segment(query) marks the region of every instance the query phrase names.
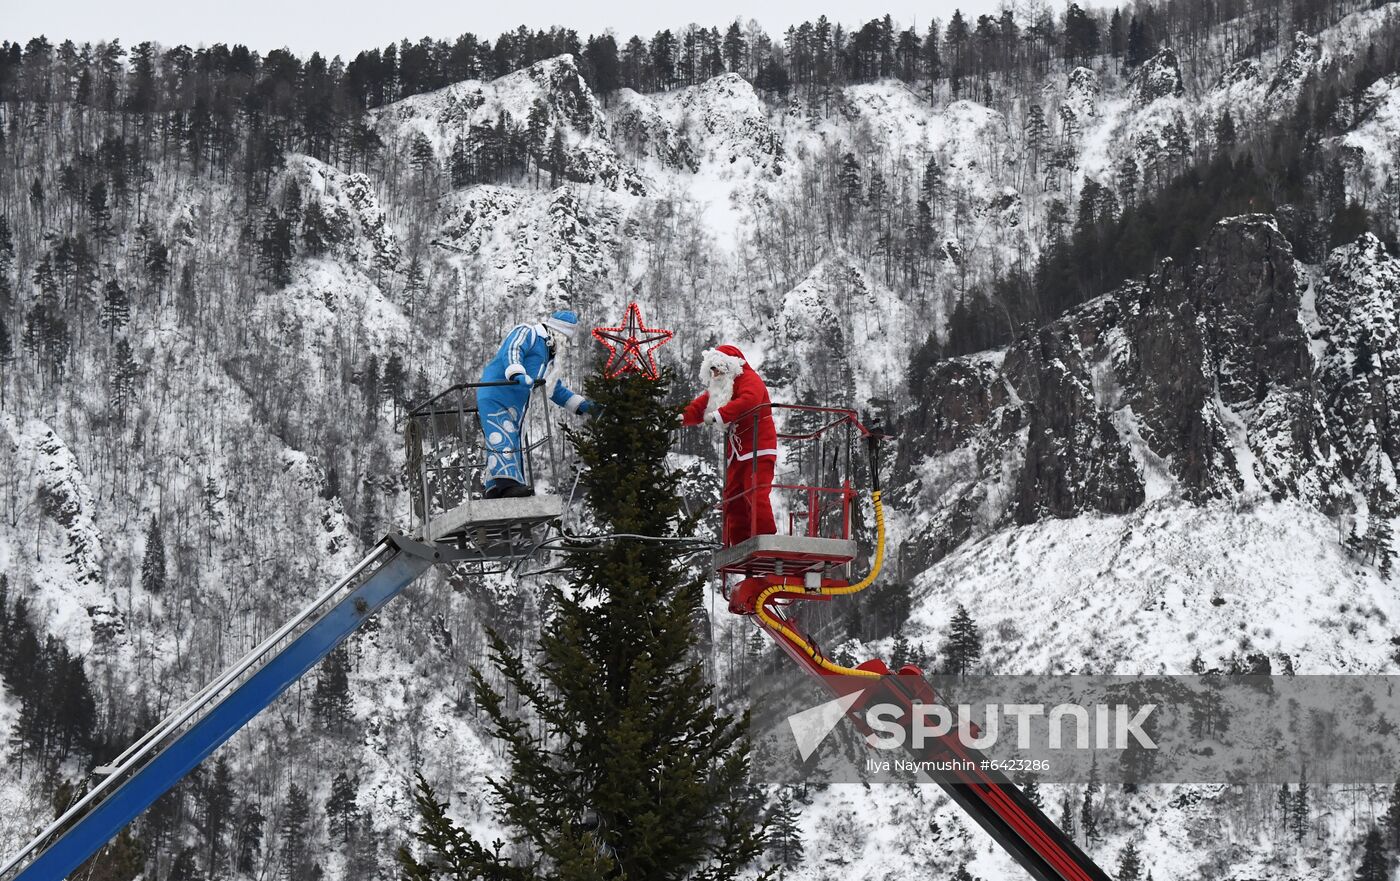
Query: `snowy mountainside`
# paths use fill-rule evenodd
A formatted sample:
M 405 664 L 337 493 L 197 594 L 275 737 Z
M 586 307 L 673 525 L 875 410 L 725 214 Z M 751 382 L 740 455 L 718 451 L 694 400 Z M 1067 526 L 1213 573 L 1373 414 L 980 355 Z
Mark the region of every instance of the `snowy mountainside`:
M 156 715 L 196 689 L 347 568 L 405 512 L 396 414 L 421 390 L 472 377 L 506 328 L 567 303 L 590 325 L 613 324 L 630 298 L 678 337 L 659 353 L 689 384 L 702 347 L 737 341 L 785 398 L 902 412 L 889 492 L 892 538 L 914 605 L 905 636 L 935 650 L 953 606 L 965 604 L 987 633 L 987 666 L 1007 671 L 1182 672 L 1198 649 L 1209 666 L 1256 653 L 1306 672 L 1393 671 L 1393 585 L 1338 540 L 1370 529 L 1378 486 L 1394 488 L 1400 372 L 1396 312 L 1400 265 L 1373 236 L 1339 247 L 1319 266 L 1303 265 L 1270 218 L 1235 217 L 1216 228 L 1199 259 L 1116 289 L 999 350 L 942 361 L 911 377 L 913 354 L 967 293 L 1001 267 L 1032 266 L 1048 235 L 1053 202 L 1072 203 L 1087 179 L 1110 184 L 1131 161 L 1147 191 L 1169 176 L 1178 129 L 1202 152 L 1223 109 L 1243 128 L 1286 117 L 1307 75 L 1358 51 L 1393 8 L 1383 8 L 1244 62 L 1163 51 L 1131 79 L 1103 57 L 987 105 L 890 81 L 843 87 L 818 100 L 770 103 L 736 75 L 652 96 L 622 89 L 604 106 L 564 55 L 492 82 L 468 81 L 376 110 L 383 161 L 336 164 L 289 153 L 260 204 L 242 219 L 228 178 L 193 178 L 178 157 L 155 164 L 149 203 L 114 218 L 119 231 L 96 261 L 134 293 L 127 326 L 75 325 L 73 374 L 59 385 L 26 353 L 0 406 L 0 570 L 39 607 L 43 626 L 86 657 L 92 680 Z M 466 671 L 483 658 L 483 621 L 526 641 L 540 616 L 528 581 L 491 591 L 437 574 L 415 587 L 348 647 L 349 721 L 327 728 L 310 709 L 320 676 L 312 675 L 222 751 L 275 828 L 291 782 L 309 791 L 328 876 L 386 877 L 414 819 L 407 785 L 418 767 L 488 841 L 498 833 L 481 785 L 500 748 L 482 737 Z M 940 795 L 891 788 L 817 791 L 802 818 L 810 855 L 790 876 L 820 880 L 836 869 L 895 877 L 906 869 L 892 854 L 949 874 L 961 860 L 981 879 L 1018 877 L 1008 861 Z M 1370 816 L 1329 826 L 1317 865 L 1265 834 L 1252 855 L 1214 848 L 1206 832 L 1222 824 L 1249 838 L 1247 812 L 1227 795 L 1197 790 L 1123 796 L 1093 850 L 1107 864 L 1137 839 L 1156 878 L 1345 877 L 1357 860 L 1349 843 Z M 1398 80 L 1378 80 L 1340 141 L 1356 149 L 1344 185 L 1355 194 L 1394 171 Z M 523 125 L 538 106 L 532 164 L 516 182 L 454 183 L 453 161 L 471 166 L 504 111 Z M 372 864 L 353 865 L 321 823 L 333 775 L 348 770 L 374 830 Z M 0 776 L 4 852 L 49 815 L 44 783 L 30 773 Z M 890 244 L 910 227 L 931 159 L 938 172 L 928 208 L 937 235 L 911 273 Z M 254 272 L 265 208 L 297 244 L 275 285 Z M 144 221 L 191 278 L 147 283 L 136 229 Z M 148 523 L 162 523 L 172 576 L 163 594 L 141 586 Z M 60 214 L 23 225 L 16 278 L 30 278 Z M 120 402 L 111 381 L 118 336 L 135 350 L 136 394 Z M 47 156 L 100 136 L 61 109 Z M 932 810 L 943 832 L 931 845 L 906 824 Z M 0 694 L 0 743 L 16 730 L 19 711 Z M 716 647 L 749 626 L 716 614 Z M 595 351 L 573 348 L 572 381 Z M 278 871 L 279 844 L 268 841 L 266 872 Z M 410 171 L 418 135 L 432 152 Z M 1047 122 L 1038 136 L 1027 126 L 1036 105 Z M 889 656 L 890 638 L 855 646 Z
M 1165 496 L 1196 501 L 1227 498 L 1302 499 L 1324 514 L 1342 516 L 1365 510 L 1377 487 L 1394 485 L 1396 435 L 1387 415 L 1395 378 L 1384 357 L 1357 362 L 1357 351 L 1393 351 L 1396 263 L 1371 235 L 1336 251 L 1314 289 L 1303 284 L 1291 248 L 1269 216 L 1245 216 L 1220 222 L 1193 267 L 1166 265 L 1144 284 L 1136 282 L 1087 304 L 1014 344 L 996 362 L 970 357 L 939 362 L 921 382 L 939 391 L 937 407 L 910 411 L 895 476 L 902 500 L 920 513 L 910 537 L 913 559 L 930 564 L 964 540 L 1010 525 L 1089 512 L 1122 514 Z M 1310 330 L 1305 293 L 1316 297 L 1318 325 Z
M 600 183 L 610 188 L 641 194 L 645 185 L 632 166 L 621 158 L 608 140 L 608 129 L 600 103 L 584 82 L 573 56 L 566 55 L 541 62 L 491 82 L 470 81 L 454 84 L 435 92 L 412 96 L 375 113 L 378 128 L 390 147 L 406 153 L 414 135 L 424 136 L 438 159 L 446 162 L 463 139 L 471 137 L 474 129 L 490 129 L 507 114 L 518 122 L 533 117 L 537 109 L 543 111 L 536 125 L 562 136 L 565 152 L 565 176 L 571 180 Z

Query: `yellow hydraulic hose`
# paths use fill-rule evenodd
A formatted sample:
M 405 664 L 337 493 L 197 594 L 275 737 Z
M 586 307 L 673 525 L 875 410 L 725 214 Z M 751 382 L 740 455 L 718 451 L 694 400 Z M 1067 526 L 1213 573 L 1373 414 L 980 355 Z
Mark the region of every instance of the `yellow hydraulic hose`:
M 774 594 L 790 589 L 791 585 L 774 585 L 763 591 L 757 598 L 755 609 L 760 621 L 768 628 L 781 634 L 805 653 L 823 669 L 829 672 L 863 678 L 880 678 L 880 674 L 870 671 L 847 667 L 832 662 L 819 654 L 816 648 L 802 635 L 777 618 L 770 615 L 765 606 L 766 601 Z M 877 534 L 877 546 L 871 570 L 861 581 L 846 586 L 822 588 L 821 594 L 831 596 L 848 595 L 861 591 L 873 584 L 882 568 L 885 542 L 885 524 L 880 490 L 876 489 L 872 494 Z

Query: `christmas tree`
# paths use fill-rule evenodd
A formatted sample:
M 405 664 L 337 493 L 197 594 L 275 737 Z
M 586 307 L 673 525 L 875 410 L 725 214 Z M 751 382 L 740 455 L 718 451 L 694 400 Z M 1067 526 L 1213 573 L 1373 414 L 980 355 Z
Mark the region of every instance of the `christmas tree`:
M 694 621 L 701 612 L 703 581 L 680 564 L 677 546 L 634 536 L 679 537 L 690 527 L 681 517 L 680 474 L 665 463 L 679 411 L 665 403 L 673 376 L 667 373 L 654 383 L 637 374 L 589 381 L 587 391 L 602 412 L 573 435 L 592 520 L 600 533 L 617 536 L 571 554 L 573 570 L 569 589 L 550 588 L 543 604 L 555 612 L 543 626 L 538 653 L 527 663 L 523 652 L 492 634 L 493 661 L 500 674 L 528 705 L 528 715 L 515 714 L 480 670 L 473 670 L 476 692 L 496 735 L 508 745 L 509 775 L 490 783 L 501 817 L 512 831 L 515 847 L 478 842 L 452 820 L 427 783 L 420 779 L 417 797 L 423 826 L 417 836 L 425 851 L 421 862 L 405 848 L 399 854 L 408 879 L 687 878 L 715 881 L 735 877 L 762 853 L 766 829 L 746 786 L 750 752 L 741 721 L 717 711 L 704 678 Z

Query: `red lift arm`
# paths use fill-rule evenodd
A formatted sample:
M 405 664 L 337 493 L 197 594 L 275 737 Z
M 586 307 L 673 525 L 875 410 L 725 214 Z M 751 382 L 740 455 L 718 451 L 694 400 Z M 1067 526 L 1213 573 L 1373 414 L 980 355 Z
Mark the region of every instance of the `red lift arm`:
M 914 704 L 934 704 L 938 698 L 917 667 L 907 666 L 894 676 L 878 658 L 849 669 L 826 658 L 783 612 L 783 607 L 804 600 L 825 600 L 862 591 L 877 579 L 884 559 L 885 524 L 878 469 L 878 444 L 882 437 L 860 424 L 853 410 L 767 405 L 773 408 L 830 414 L 835 418 L 816 431 L 778 435 L 785 442 L 810 440 L 841 426 L 865 439 L 868 448 L 877 543 L 869 574 L 854 584 L 842 576 L 851 558 L 832 554 L 832 540 L 849 540 L 851 492 L 850 469 L 838 487 L 816 478 L 811 486 L 782 485 L 775 488 L 801 491 L 810 509 L 822 493 L 835 496 L 843 511 L 834 519 L 841 535 L 818 535 L 810 525 L 805 536 L 784 536 L 784 542 L 766 541 L 761 537 L 721 552 L 719 572 L 744 576 L 729 598 L 732 613 L 753 616 L 759 627 L 805 671 L 837 698 L 859 691 L 863 694 L 846 712 L 861 731 L 869 732 L 860 710 L 877 702 L 903 707 L 906 719 L 912 717 Z M 1004 775 L 987 764 L 984 756 L 960 742 L 955 724 L 949 732 L 918 748 L 909 737 L 904 744 L 917 761 L 945 762 L 962 770 L 939 772 L 933 779 L 1037 881 L 1111 881 L 1110 877 Z M 818 523 L 813 511 L 809 524 Z

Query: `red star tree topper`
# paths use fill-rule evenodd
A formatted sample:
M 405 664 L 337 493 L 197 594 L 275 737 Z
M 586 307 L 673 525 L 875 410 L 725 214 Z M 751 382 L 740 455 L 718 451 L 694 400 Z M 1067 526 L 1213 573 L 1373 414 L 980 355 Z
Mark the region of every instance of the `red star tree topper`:
M 653 354 L 656 348 L 669 341 L 673 335 L 671 330 L 645 327 L 637 302 L 630 302 L 620 325 L 615 327 L 597 327 L 592 330 L 593 336 L 609 350 L 609 357 L 603 373 L 611 380 L 632 371 L 641 373 L 651 380 L 659 379 L 659 371 Z

